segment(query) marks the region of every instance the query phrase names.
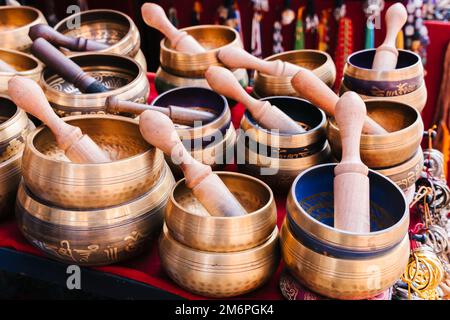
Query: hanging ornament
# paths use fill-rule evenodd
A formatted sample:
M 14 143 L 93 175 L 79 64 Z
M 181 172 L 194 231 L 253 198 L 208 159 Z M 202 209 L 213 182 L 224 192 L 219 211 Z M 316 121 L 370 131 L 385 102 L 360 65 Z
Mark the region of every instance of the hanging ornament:
M 317 29 L 318 33 L 318 50 L 322 51 L 327 52 L 329 48 L 329 44 L 328 46 L 330 40 L 329 35 L 329 20 L 331 13 L 331 9 L 324 9 L 321 14 L 321 18 Z
M 422 59 L 423 66 L 426 64 L 426 49 L 429 43 L 428 30 L 425 25 L 423 21 L 423 0 L 409 0 L 407 5 L 408 19 L 404 29 L 404 44 L 405 48 L 414 52 L 418 54 Z
M 197 0 L 194 3 L 192 17 L 192 25 L 199 25 L 202 11 L 202 5 L 201 1 Z
M 365 48 L 370 49 L 375 47 L 375 28 L 380 28 L 380 16 L 381 12 L 384 8 L 385 4 L 383 0 L 366 0 L 364 6 L 364 11 L 366 15 L 367 19 L 365 27 Z
M 295 17 L 295 12 L 290 8 L 291 2 L 290 0 L 285 0 L 284 3 L 284 8 L 282 12 L 282 15 L 281 22 L 283 26 L 289 25 L 294 21 Z
M 281 33 L 282 27 L 281 23 L 278 21 L 277 20 L 274 24 L 273 46 L 273 53 L 276 54 L 284 52 L 284 49 L 282 45 L 283 38 Z
M 240 35 L 241 41 L 244 42 L 242 27 L 241 17 L 239 8 L 236 0 L 225 0 L 222 5 L 218 8 L 217 13 L 216 24 L 224 25 L 229 26 L 236 30 Z
M 335 85 L 335 89 L 339 88 L 341 80 L 343 76 L 343 72 L 346 61 L 348 57 L 353 51 L 353 30 L 352 21 L 346 17 L 346 8 L 343 0 L 337 0 L 336 2 L 335 17 L 338 21 L 338 28 L 337 43 L 335 53 L 335 58 L 337 75 Z
M 263 12 L 265 11 L 267 12 L 269 8 L 268 0 L 252 0 L 254 4 L 254 12 L 252 22 L 251 45 L 251 54 L 257 57 L 262 57 L 262 48 L 261 27 L 261 21 L 263 17 Z
M 294 49 L 297 50 L 301 50 L 305 48 L 304 30 L 303 25 L 303 12 L 305 8 L 306 7 L 299 7 L 297 14 L 297 20 L 295 34 L 295 42 Z
M 319 22 L 317 14 L 315 14 L 314 6 L 314 2 L 312 0 L 308 0 L 307 2 L 306 13 L 306 21 L 305 19 L 306 25 L 306 32 L 314 33 L 318 30 L 317 29 Z
M 241 39 L 242 43 L 244 43 L 244 36 L 242 27 L 242 23 L 240 11 L 237 0 L 235 0 L 233 4 L 232 8 L 234 12 L 235 25 L 235 29 L 239 32 Z
M 177 10 L 176 9 L 173 5 L 173 2 L 171 2 L 171 5 L 168 11 L 168 18 L 171 23 L 176 27 L 178 28 L 179 23 L 178 18 Z

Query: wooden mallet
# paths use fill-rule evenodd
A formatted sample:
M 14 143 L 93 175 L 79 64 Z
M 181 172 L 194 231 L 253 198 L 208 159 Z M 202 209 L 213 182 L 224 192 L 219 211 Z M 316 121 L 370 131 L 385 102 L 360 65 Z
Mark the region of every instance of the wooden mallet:
M 149 110 L 141 113 L 139 126 L 141 133 L 147 142 L 160 149 L 168 156 L 170 156 L 173 162 L 180 165 L 186 180 L 186 186 L 191 189 L 194 195 L 209 213 L 213 216 L 225 216 L 229 217 L 246 215 L 246 211 L 218 176 L 212 172 L 211 167 L 201 163 L 193 158 L 185 148 L 182 143 L 175 129 L 173 122 L 165 114 L 155 111 Z
M 210 66 L 205 74 L 208 83 L 214 91 L 220 94 L 242 103 L 249 111 L 257 122 L 266 129 L 277 129 L 281 133 L 294 134 L 298 134 L 306 132 L 306 130 L 278 108 L 272 105 L 267 101 L 261 101 L 253 98 L 244 90 L 230 71 L 224 68 L 216 66 Z
M 54 112 L 47 100 L 43 91 L 36 82 L 28 78 L 15 76 L 8 83 L 8 92 L 13 101 L 18 107 L 33 115 L 47 125 L 54 135 L 58 146 L 64 151 L 67 158 L 76 163 L 99 163 L 110 162 L 110 160 L 94 141 L 88 136 L 82 133 L 80 128 L 70 125 L 59 118 Z
M 389 7 L 385 14 L 386 28 L 386 36 L 382 45 L 377 48 L 373 62 L 372 69 L 381 71 L 386 70 L 392 70 L 396 68 L 399 53 L 396 47 L 396 39 L 399 32 L 407 21 L 407 13 L 406 9 L 402 3 L 398 2 Z
M 142 15 L 143 19 L 147 25 L 156 29 L 163 33 L 168 40 L 173 48 L 178 51 L 193 54 L 202 53 L 206 51 L 192 36 L 188 35 L 186 31 L 181 31 L 174 27 L 167 17 L 165 13 L 163 8 L 158 5 L 154 3 L 145 3 L 141 8 Z
M 111 96 L 106 99 L 105 105 L 107 113 L 129 113 L 138 115 L 147 110 L 152 110 L 160 112 L 171 118 L 174 123 L 191 126 L 198 121 L 204 124 L 208 123 L 216 119 L 216 115 L 210 112 L 184 107 L 170 105 L 166 107 L 154 106 L 132 102 L 130 101 L 119 100 L 116 96 Z
M 340 131 L 342 146 L 342 157 L 341 161 L 334 169 L 335 176 L 334 181 L 334 227 L 341 230 L 359 233 L 366 233 L 370 232 L 370 199 L 368 171 L 367 166 L 363 164 L 360 158 L 360 143 L 361 133 L 366 113 L 365 103 L 355 92 L 345 92 L 337 103 L 336 108 L 335 119 Z
M 32 53 L 48 67 L 67 81 L 71 83 L 83 93 L 92 93 L 107 92 L 108 90 L 103 84 L 85 72 L 74 62 L 53 46 L 46 40 L 42 38 L 38 38 L 33 43 L 31 49 Z
M 291 63 L 280 60 L 266 61 L 258 58 L 245 51 L 244 49 L 232 46 L 227 46 L 220 50 L 218 54 L 219 60 L 227 67 L 231 69 L 241 68 L 257 70 L 265 74 L 275 76 L 294 76 L 302 67 L 296 65 Z
M 0 72 L 15 73 L 18 71 L 10 65 L 4 61 L 0 59 Z
M 312 72 L 306 69 L 302 69 L 292 78 L 291 83 L 293 87 L 299 95 L 308 100 L 314 105 L 321 109 L 330 116 L 334 116 L 336 103 L 338 102 L 339 98 L 325 83 Z M 366 116 L 364 122 L 363 133 L 368 134 L 386 134 L 388 133 L 383 127 L 373 120 Z
M 67 36 L 57 31 L 51 27 L 45 24 L 38 24 L 31 27 L 29 31 L 29 36 L 32 40 L 36 40 L 38 38 L 43 38 L 52 44 L 58 46 L 66 48 L 73 51 L 95 51 L 107 49 L 109 47 L 108 45 L 91 40 L 81 37 L 76 38 L 74 37 Z

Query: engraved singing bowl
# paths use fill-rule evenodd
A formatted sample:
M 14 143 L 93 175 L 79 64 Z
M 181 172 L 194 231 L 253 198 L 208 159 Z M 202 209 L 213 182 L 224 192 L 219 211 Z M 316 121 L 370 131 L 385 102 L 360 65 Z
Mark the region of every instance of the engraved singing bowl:
M 34 129 L 34 125 L 28 118 L 25 112 L 17 107 L 10 99 L 5 96 L 0 95 L 0 219 L 8 216 L 13 212 L 14 202 L 21 176 L 21 164 L 22 154 L 24 147 L 24 142 L 28 133 Z
M 299 172 L 318 164 L 328 162 L 331 154 L 330 147 L 326 139 L 326 129 L 327 119 L 323 111 L 317 108 L 305 100 L 295 97 L 269 97 L 260 100 L 267 101 L 279 108 L 308 130 L 304 133 L 294 135 L 288 134 L 280 134 L 260 127 L 248 111 L 245 112 L 240 124 L 241 130 L 237 140 L 237 159 L 239 171 L 255 176 L 267 183 L 275 192 L 280 193 L 286 192 Z
M 415 53 L 408 50 L 399 50 L 398 62 L 395 70 L 380 71 L 371 69 L 376 49 L 368 49 L 356 52 L 349 56 L 344 71 L 344 77 L 342 83 L 341 92 L 346 91 L 354 91 L 361 95 L 363 99 L 380 98 L 390 101 L 396 101 L 406 103 L 415 107 L 420 113 L 426 102 L 427 92 L 424 81 L 424 72 L 422 62 L 419 56 Z
M 385 177 L 372 170 L 369 171 L 371 211 L 371 231 L 367 233 L 355 233 L 334 228 L 333 205 L 333 185 L 335 164 L 326 164 L 317 166 L 301 173 L 294 182 L 288 196 L 286 208 L 287 216 L 280 234 L 282 256 L 287 266 L 298 281 L 313 291 L 325 296 L 337 299 L 365 299 L 379 294 L 393 285 L 403 273 L 409 258 L 409 238 L 408 234 L 409 218 L 409 210 L 405 197 L 399 187 Z
M 199 87 L 185 87 L 170 90 L 158 96 L 151 104 L 157 106 L 165 107 L 173 105 L 207 111 L 214 113 L 216 117 L 213 121 L 193 127 L 176 125 L 176 130 L 184 145 L 196 159 L 217 169 L 222 168 L 226 161 L 226 156 L 233 153 L 236 137 L 236 133 L 231 120 L 231 113 L 226 99 L 212 90 Z M 175 175 L 181 177 L 182 175 L 181 170 L 171 162 L 170 157 L 165 157 Z
M 331 87 L 333 86 L 336 78 L 336 68 L 330 55 L 322 51 L 316 50 L 295 50 L 273 55 L 265 59 L 266 61 L 282 60 L 309 69 L 326 84 Z M 274 96 L 300 96 L 292 86 L 291 81 L 292 77 L 280 76 L 273 76 L 255 71 L 253 94 L 258 98 Z
M 107 97 L 114 96 L 121 100 L 126 100 L 141 103 L 145 103 L 148 99 L 150 88 L 146 73 L 138 63 L 131 58 L 117 54 L 105 53 L 83 53 L 69 57 L 87 73 L 103 83 L 109 91 L 100 93 L 82 93 L 70 83 L 66 81 L 49 69 L 45 68 L 41 77 L 41 85 L 51 105 L 57 114 L 63 117 L 64 116 L 84 114 L 105 113 L 105 102 Z
M 241 295 L 254 290 L 261 286 L 271 278 L 276 270 L 280 259 L 278 237 L 278 230 L 276 226 L 266 241 L 254 248 L 235 252 L 210 252 L 193 249 L 180 243 L 172 237 L 166 225 L 164 225 L 159 244 L 159 250 L 162 266 L 171 279 L 186 290 L 199 295 L 216 298 L 223 298 Z
M 32 42 L 28 35 L 29 28 L 37 24 L 48 24 L 44 16 L 39 10 L 32 7 L 24 6 L 0 6 L 0 40 L 1 38 L 0 47 L 3 49 L 9 49 L 27 52 L 29 52 Z
M 13 50 L 3 49 L 0 48 L 0 60 L 2 60 L 18 71 L 16 72 L 0 72 L 0 94 L 7 94 L 8 88 L 8 81 L 16 75 L 25 77 L 29 78 L 38 82 L 40 78 L 42 72 L 43 66 L 34 56 L 17 51 Z
M 361 138 L 360 151 L 361 159 L 368 167 L 376 169 L 386 168 L 398 165 L 412 158 L 417 151 L 422 140 L 424 126 L 419 112 L 414 108 L 402 103 L 379 100 L 366 101 L 367 112 L 370 117 L 384 127 L 388 132 L 387 134 L 375 135 L 362 134 Z M 341 158 L 341 140 L 338 128 L 334 119 L 329 119 L 327 132 L 332 151 L 337 160 Z
M 137 121 L 125 117 L 109 115 L 82 115 L 62 118 L 67 122 L 80 128 L 82 132 L 90 136 L 102 149 L 108 153 L 112 161 L 107 163 L 91 164 L 80 164 L 69 162 L 62 151 L 58 148 L 54 136 L 47 127 L 42 126 L 28 135 L 23 157 L 23 175 L 25 183 L 32 193 L 43 200 L 61 208 L 82 209 L 103 208 L 113 206 L 130 201 L 148 192 L 158 181 L 165 164 L 162 152 L 150 145 L 142 138 Z
M 186 187 L 184 179 L 178 181 L 171 193 L 167 206 L 165 216 L 165 221 L 172 237 L 177 241 L 187 246 L 198 250 L 214 252 L 230 252 L 246 250 L 258 246 L 269 238 L 276 226 L 277 213 L 273 194 L 269 186 L 256 178 L 238 173 L 228 172 L 216 172 L 222 180 L 249 214 L 243 216 L 229 217 L 199 216 L 199 212 L 206 212 L 204 208 L 193 195 L 190 189 Z
M 118 262 L 136 256 L 149 246 L 160 232 L 163 223 L 164 211 L 171 188 L 175 182 L 169 169 L 165 166 L 155 186 L 142 196 L 120 205 L 104 209 L 82 210 L 70 210 L 51 205 L 35 196 L 22 182 L 19 188 L 16 204 L 16 216 L 19 228 L 26 238 L 35 246 L 49 256 L 57 260 L 67 263 L 81 265 L 104 265 Z
M 140 48 L 140 36 L 138 28 L 130 17 L 119 11 L 103 9 L 97 9 L 80 12 L 73 14 L 62 20 L 54 27 L 57 31 L 67 36 L 78 38 L 81 37 L 109 45 L 110 47 L 106 49 L 95 52 L 114 53 L 128 56 L 135 59 L 142 67 L 144 71 L 148 70 L 146 60 Z M 75 19 L 80 19 L 80 26 L 76 28 L 69 28 Z M 76 53 L 65 48 L 60 48 L 62 52 L 68 55 Z

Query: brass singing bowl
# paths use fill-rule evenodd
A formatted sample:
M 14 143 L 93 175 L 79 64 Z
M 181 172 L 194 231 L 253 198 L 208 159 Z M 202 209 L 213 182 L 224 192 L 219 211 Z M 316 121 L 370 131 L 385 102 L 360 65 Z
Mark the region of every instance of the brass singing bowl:
M 16 216 L 19 227 L 24 236 L 35 246 L 49 256 L 57 260 L 67 263 L 81 265 L 104 265 L 118 262 L 136 256 L 148 247 L 161 230 L 165 208 L 170 191 L 175 182 L 168 168 L 164 167 L 159 179 L 155 186 L 142 196 L 120 205 L 104 209 L 82 210 L 66 210 L 42 201 L 36 196 L 21 182 L 16 203 Z
M 409 239 L 408 235 L 409 217 L 409 209 L 404 195 L 400 188 L 389 179 L 372 170 L 369 170 L 371 211 L 371 228 L 369 233 L 357 233 L 345 231 L 334 228 L 333 196 L 334 164 L 326 164 L 314 167 L 302 173 L 296 178 L 288 195 L 286 207 L 287 217 L 281 232 L 281 244 L 284 261 L 298 280 L 312 290 L 325 296 L 341 299 L 364 299 L 379 294 L 394 284 L 403 272 L 409 258 Z
M 171 279 L 184 289 L 193 293 L 207 297 L 220 298 L 232 297 L 244 294 L 254 290 L 261 286 L 272 277 L 279 263 L 278 229 L 275 227 L 266 241 L 254 248 L 235 252 L 210 252 L 193 249 L 180 243 L 173 238 L 166 225 L 164 225 L 159 244 L 159 249 L 162 266 Z
M 370 117 L 385 128 L 388 132 L 387 134 L 375 135 L 362 134 L 361 138 L 360 151 L 361 159 L 368 167 L 376 169 L 387 168 L 398 165 L 410 159 L 417 151 L 422 140 L 424 126 L 419 112 L 414 108 L 402 103 L 379 100 L 366 101 L 367 112 Z M 328 123 L 328 137 L 334 156 L 339 160 L 341 156 L 341 141 L 339 131 L 334 119 L 330 119 Z
M 0 60 L 2 60 L 13 67 L 17 72 L 0 72 L 0 94 L 7 94 L 8 88 L 8 81 L 16 75 L 29 78 L 38 82 L 40 78 L 42 71 L 43 67 L 41 63 L 34 57 L 28 54 L 13 50 L 5 49 L 0 49 Z
M 264 59 L 267 61 L 282 60 L 310 70 L 326 84 L 331 87 L 333 86 L 336 78 L 336 68 L 330 55 L 325 52 L 317 50 L 294 50 L 273 55 Z M 253 94 L 259 98 L 274 96 L 300 96 L 292 86 L 291 81 L 292 77 L 280 76 L 274 76 L 255 71 Z
M 138 63 L 131 58 L 117 54 L 105 53 L 83 53 L 69 57 L 87 73 L 101 82 L 107 87 L 109 91 L 100 93 L 92 93 L 88 94 L 82 93 L 70 83 L 66 81 L 49 69 L 45 68 L 42 74 L 40 83 L 51 105 L 57 114 L 62 117 L 71 115 L 90 114 L 105 114 L 105 102 L 108 97 L 115 96 L 119 99 L 141 103 L 146 103 L 150 90 L 149 84 L 146 73 Z
M 67 36 L 78 38 L 81 37 L 109 45 L 107 49 L 95 51 L 105 53 L 114 53 L 128 56 L 135 59 L 141 65 L 143 70 L 147 71 L 147 65 L 146 60 L 140 48 L 141 41 L 139 31 L 132 19 L 127 15 L 119 11 L 104 9 L 95 9 L 76 13 L 67 17 L 59 22 L 54 28 L 59 32 Z M 69 24 L 79 18 L 80 26 L 76 28 L 69 28 Z M 70 55 L 77 53 L 64 48 L 60 48 L 63 53 Z
M 202 216 L 198 213 L 208 213 L 185 185 L 185 179 L 178 181 L 171 193 L 166 210 L 165 221 L 172 237 L 179 242 L 194 249 L 212 252 L 234 252 L 253 248 L 267 241 L 276 226 L 277 213 L 275 201 L 271 189 L 262 181 L 250 176 L 232 172 L 215 172 L 222 180 L 249 214 L 236 217 L 224 217 Z
M 161 41 L 160 48 L 160 60 L 161 66 L 164 70 L 173 75 L 188 78 L 204 78 L 206 70 L 211 66 L 223 66 L 217 56 L 219 50 L 229 46 L 233 46 L 243 48 L 242 42 L 238 32 L 231 27 L 219 25 L 201 25 L 180 29 L 198 41 L 206 50 L 207 52 L 195 54 L 181 52 L 171 48 L 170 42 L 165 38 Z
M 317 108 L 307 101 L 296 97 L 269 97 L 260 100 L 267 101 L 276 106 L 308 130 L 304 133 L 298 134 L 282 134 L 263 128 L 256 122 L 248 111 L 245 112 L 240 125 L 242 130 L 238 136 L 237 145 L 238 168 L 242 172 L 256 176 L 271 186 L 278 193 L 287 192 L 298 173 L 315 165 L 327 162 L 332 154 L 326 139 L 326 131 L 327 119 L 323 111 Z
M 82 132 L 88 135 L 109 155 L 113 162 L 94 164 L 80 164 L 69 162 L 62 151 L 58 147 L 54 137 L 48 128 L 43 126 L 28 135 L 23 157 L 23 175 L 25 183 L 32 193 L 41 199 L 61 208 L 80 209 L 105 208 L 121 204 L 141 196 L 147 192 L 158 182 L 165 164 L 163 155 L 161 151 L 151 146 L 142 138 L 137 121 L 125 117 L 109 115 L 84 115 L 67 117 L 62 120 L 80 128 Z
M 28 35 L 29 28 L 37 24 L 48 24 L 44 16 L 39 10 L 32 7 L 24 6 L 0 6 L 0 29 L 1 49 L 9 49 L 27 52 L 29 52 L 32 42 Z

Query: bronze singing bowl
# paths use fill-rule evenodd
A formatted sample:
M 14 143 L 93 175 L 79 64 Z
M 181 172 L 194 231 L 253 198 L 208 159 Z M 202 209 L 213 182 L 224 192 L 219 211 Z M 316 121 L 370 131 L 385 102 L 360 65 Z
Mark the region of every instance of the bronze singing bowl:
M 166 223 L 172 237 L 177 241 L 194 249 L 213 252 L 231 252 L 240 251 L 256 247 L 268 239 L 276 226 L 277 212 L 272 191 L 266 184 L 255 178 L 238 173 L 228 172 L 216 172 L 246 210 L 248 214 L 244 216 L 230 217 L 201 216 L 197 213 L 208 213 L 193 195 L 190 189 L 186 188 L 184 179 L 178 181 L 170 196 L 165 215 Z
M 42 72 L 43 66 L 37 59 L 32 56 L 18 51 L 5 49 L 0 49 L 0 60 L 2 60 L 13 67 L 17 72 L 0 72 L 0 94 L 7 94 L 8 86 L 8 82 L 12 77 L 16 75 L 30 78 L 38 82 L 40 78 Z
M 32 44 L 32 40 L 28 37 L 29 28 L 37 24 L 48 24 L 44 16 L 39 10 L 32 7 L 24 6 L 0 6 L 0 40 L 1 38 L 0 47 L 2 49 L 9 49 L 28 52 Z
M 165 271 L 173 281 L 186 290 L 199 295 L 216 298 L 223 298 L 241 295 L 257 289 L 270 279 L 278 266 L 279 260 L 278 230 L 275 226 L 267 240 L 256 247 L 242 251 L 230 252 L 210 252 L 197 250 L 184 245 L 173 238 L 166 225 L 164 225 L 159 244 L 161 263 Z
M 328 162 L 331 152 L 330 147 L 326 140 L 326 129 L 327 119 L 324 112 L 314 106 L 307 101 L 296 97 L 269 97 L 261 100 L 267 101 L 276 106 L 308 130 L 304 133 L 293 135 L 277 133 L 266 129 L 258 125 L 249 112 L 245 112 L 241 122 L 241 131 L 237 141 L 238 169 L 245 173 L 256 176 L 271 186 L 277 192 L 281 193 L 287 191 L 295 177 L 302 171 L 315 165 Z
M 317 50 L 295 50 L 273 55 L 265 59 L 268 61 L 280 60 L 288 62 L 310 70 L 325 83 L 330 87 L 334 84 L 336 77 L 336 68 L 330 55 L 324 52 Z M 255 72 L 254 89 L 253 94 L 259 98 L 274 96 L 300 96 L 294 89 L 291 84 L 292 77 L 271 76 L 257 71 Z
M 165 38 L 161 41 L 160 48 L 160 59 L 161 67 L 170 74 L 187 78 L 205 78 L 205 73 L 209 66 L 217 65 L 224 66 L 218 59 L 217 55 L 220 49 L 229 46 L 234 46 L 244 48 L 238 32 L 231 27 L 218 25 L 201 25 L 181 29 L 198 41 L 207 51 L 203 53 L 193 54 L 181 52 L 171 48 L 169 41 Z
M 140 36 L 139 31 L 131 18 L 125 14 L 119 11 L 103 9 L 98 9 L 80 12 L 67 17 L 59 22 L 54 28 L 59 32 L 65 35 L 77 38 L 80 37 L 109 45 L 110 47 L 106 49 L 95 52 L 114 53 L 128 56 L 135 59 L 142 67 L 144 71 L 148 70 L 145 58 L 140 48 Z M 75 18 L 80 20 L 80 27 L 69 29 L 68 23 L 73 22 Z M 67 56 L 76 53 L 65 48 L 60 48 Z
M 33 194 L 51 204 L 62 208 L 79 209 L 106 208 L 133 200 L 149 191 L 159 180 L 165 162 L 161 151 L 149 145 L 141 136 L 138 124 L 135 120 L 125 117 L 109 115 L 84 115 L 68 117 L 62 119 L 72 125 L 80 127 L 83 133 L 88 135 L 109 155 L 113 162 L 94 164 L 80 164 L 69 162 L 62 151 L 58 148 L 53 135 L 44 125 L 28 135 L 23 157 L 23 175 L 25 183 Z
M 150 88 L 146 73 L 138 63 L 131 58 L 117 54 L 105 53 L 84 53 L 71 56 L 70 58 L 76 63 L 86 72 L 101 82 L 108 88 L 108 92 L 86 94 L 82 93 L 70 83 L 66 81 L 49 69 L 45 68 L 41 77 L 41 85 L 51 105 L 57 114 L 63 117 L 64 116 L 86 114 L 105 114 L 105 102 L 107 97 L 114 96 L 121 100 L 126 100 L 141 103 L 146 103 L 149 95 Z
M 16 216 L 19 227 L 26 238 L 35 246 L 49 256 L 62 262 L 80 265 L 104 265 L 118 262 L 136 256 L 149 246 L 152 239 L 158 235 L 162 227 L 165 208 L 170 191 L 175 182 L 169 169 L 165 166 L 156 185 L 142 196 L 120 205 L 104 209 L 82 210 L 68 210 L 54 206 L 42 201 L 36 196 L 21 182 L 16 203 Z
M 360 153 L 362 161 L 369 167 L 375 169 L 388 168 L 398 165 L 410 159 L 417 151 L 422 140 L 424 126 L 419 112 L 414 108 L 402 103 L 379 100 L 366 101 L 367 112 L 370 117 L 384 127 L 389 134 L 373 135 L 362 134 L 361 138 Z M 341 156 L 341 141 L 339 131 L 334 119 L 330 119 L 328 123 L 328 137 L 334 156 L 339 160 Z

